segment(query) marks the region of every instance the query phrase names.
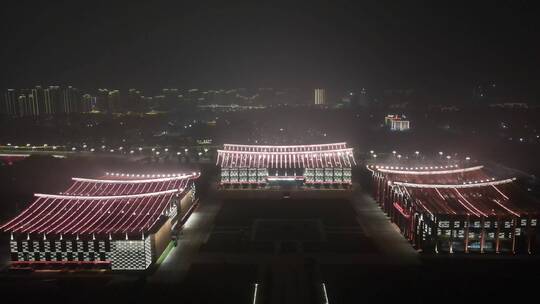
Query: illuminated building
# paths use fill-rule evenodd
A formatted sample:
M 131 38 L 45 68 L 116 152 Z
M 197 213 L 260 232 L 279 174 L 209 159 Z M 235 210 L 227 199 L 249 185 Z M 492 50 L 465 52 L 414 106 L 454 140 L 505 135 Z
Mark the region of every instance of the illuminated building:
M 18 102 L 17 94 L 16 90 L 12 89 L 8 89 L 5 93 L 5 97 L 4 102 L 2 109 L 2 113 L 5 114 L 13 116 L 18 116 L 18 105 L 17 100 Z
M 326 104 L 326 97 L 325 90 L 319 88 L 314 90 L 314 101 L 315 105 L 322 105 Z
M 352 148 L 348 148 L 346 143 L 333 143 L 331 144 L 287 146 L 249 145 L 224 144 L 224 150 L 218 150 L 217 163 L 221 168 L 220 177 L 220 183 L 225 188 L 239 188 L 243 187 L 260 188 L 285 185 L 295 185 L 310 188 L 339 187 L 349 187 L 351 183 L 351 168 L 356 165 Z
M 387 115 L 385 118 L 385 125 L 386 125 L 393 131 L 405 131 L 410 129 L 410 121 L 405 119 L 406 117 L 402 115 Z
M 75 113 L 82 112 L 82 102 L 81 98 L 82 96 L 79 91 L 75 88 L 71 86 L 67 87 L 63 89 L 62 100 L 63 98 L 62 107 L 62 113 Z
M 413 167 L 369 165 L 368 169 L 372 172 L 374 196 L 382 208 L 416 249 L 426 252 L 467 253 L 532 253 L 536 251 L 537 229 L 536 229 L 539 212 L 538 204 L 523 194 L 515 182 L 515 178 L 499 179 L 488 176 L 482 166 L 460 168 L 456 165 Z
M 34 202 L 12 219 L 0 226 L 1 231 L 10 233 L 11 267 L 31 267 L 37 269 L 68 268 L 99 268 L 115 270 L 144 270 L 149 268 L 158 258 L 179 230 L 183 222 L 191 213 L 196 203 L 194 180 L 199 177 L 198 173 L 189 174 L 149 175 L 109 173 L 102 179 L 73 178 L 72 186 L 60 194 L 35 194 Z

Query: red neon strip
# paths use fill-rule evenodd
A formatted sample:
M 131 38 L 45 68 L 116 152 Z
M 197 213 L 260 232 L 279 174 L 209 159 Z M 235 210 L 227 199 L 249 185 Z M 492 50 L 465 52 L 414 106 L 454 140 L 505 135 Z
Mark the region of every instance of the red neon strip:
M 398 210 L 405 218 L 410 218 L 410 214 L 409 214 L 396 202 L 394 202 L 393 205 L 397 211 Z

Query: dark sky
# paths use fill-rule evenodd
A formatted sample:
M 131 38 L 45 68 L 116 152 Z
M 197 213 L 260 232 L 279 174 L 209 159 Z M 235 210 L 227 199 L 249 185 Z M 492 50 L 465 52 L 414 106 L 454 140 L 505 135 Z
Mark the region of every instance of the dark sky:
M 375 89 L 413 87 L 444 96 L 457 96 L 470 93 L 476 81 L 495 80 L 519 95 L 538 96 L 538 83 L 540 78 L 539 15 L 533 1 L 368 1 L 311 1 L 303 5 L 287 2 L 255 1 L 237 2 L 221 1 L 216 4 L 203 1 L 117 1 L 12 1 L 4 3 L 1 13 L 2 26 L 1 69 L 0 87 L 21 87 L 35 85 L 70 84 L 85 88 L 107 87 L 118 88 L 204 87 L 209 88 L 234 87 L 323 87 L 336 89 L 365 87 Z

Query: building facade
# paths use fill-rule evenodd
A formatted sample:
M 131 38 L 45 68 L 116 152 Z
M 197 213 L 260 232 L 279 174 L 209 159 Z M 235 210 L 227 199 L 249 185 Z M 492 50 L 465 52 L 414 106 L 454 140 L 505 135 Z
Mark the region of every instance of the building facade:
M 194 180 L 199 177 L 198 173 L 187 174 L 163 175 L 108 174 L 102 179 L 73 178 L 73 184 L 61 194 L 35 194 L 35 200 L 17 216 L 1 226 L 0 231 L 10 233 L 11 267 L 27 267 L 38 269 L 65 268 L 97 268 L 115 270 L 146 270 L 154 263 L 167 246 L 196 204 Z
M 314 90 L 314 104 L 317 105 L 325 105 L 326 103 L 326 94 L 325 89 L 318 88 Z
M 538 204 L 533 202 L 519 191 L 514 178 L 498 179 L 491 177 L 483 170 L 483 166 L 460 168 L 455 165 L 409 167 L 372 165 L 367 168 L 372 172 L 374 197 L 393 222 L 398 226 L 404 236 L 412 243 L 415 248 L 424 252 L 441 253 L 505 253 L 514 254 L 518 253 L 531 254 L 537 252 L 538 232 L 536 228 L 539 214 Z
M 348 148 L 346 143 L 335 143 L 331 144 L 290 146 L 273 146 L 225 144 L 223 149 L 218 151 L 218 155 L 216 165 L 220 166 L 220 185 L 225 188 L 263 188 L 288 185 L 317 188 L 326 187 L 349 187 L 351 183 L 351 168 L 356 165 L 352 148 Z

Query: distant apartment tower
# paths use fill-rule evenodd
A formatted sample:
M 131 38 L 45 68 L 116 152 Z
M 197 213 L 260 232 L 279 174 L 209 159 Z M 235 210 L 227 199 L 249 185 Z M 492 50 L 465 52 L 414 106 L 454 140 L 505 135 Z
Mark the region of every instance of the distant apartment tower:
M 407 118 L 403 115 L 398 115 L 390 114 L 385 117 L 385 125 L 389 126 L 391 131 L 405 131 L 410 129 L 410 121 L 406 119 Z
M 17 116 L 19 115 L 18 106 L 17 99 L 18 101 L 17 91 L 14 89 L 8 89 L 5 93 L 5 98 L 4 103 L 2 107 L 2 114 L 4 114 L 12 116 Z
M 325 98 L 325 90 L 319 88 L 314 90 L 314 99 L 315 105 L 323 105 L 326 103 Z

